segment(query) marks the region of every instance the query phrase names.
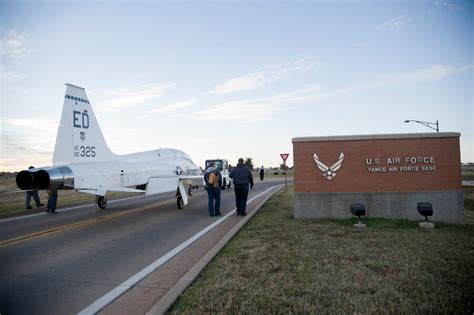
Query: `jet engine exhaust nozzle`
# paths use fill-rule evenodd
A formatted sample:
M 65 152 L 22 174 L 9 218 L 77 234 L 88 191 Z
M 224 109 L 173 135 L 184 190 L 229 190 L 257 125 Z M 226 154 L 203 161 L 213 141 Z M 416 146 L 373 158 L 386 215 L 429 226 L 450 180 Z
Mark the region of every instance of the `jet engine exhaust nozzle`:
M 16 177 L 16 182 L 18 187 L 22 190 L 41 190 L 50 189 L 54 190 L 61 189 L 74 189 L 74 176 L 72 171 L 69 167 L 61 166 L 62 167 L 47 168 L 24 170 L 18 173 Z

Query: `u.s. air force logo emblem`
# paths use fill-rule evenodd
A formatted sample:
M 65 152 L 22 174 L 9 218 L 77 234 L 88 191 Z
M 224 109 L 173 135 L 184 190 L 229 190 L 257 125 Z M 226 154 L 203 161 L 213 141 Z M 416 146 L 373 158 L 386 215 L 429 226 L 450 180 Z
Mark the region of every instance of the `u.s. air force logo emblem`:
M 322 174 L 325 178 L 329 180 L 333 179 L 336 175 L 335 171 L 337 171 L 341 168 L 343 160 L 344 160 L 344 155 L 341 151 L 341 153 L 338 160 L 333 165 L 329 167 L 323 163 L 321 161 L 316 153 L 314 153 L 313 157 L 316 164 L 319 169 L 323 172 Z

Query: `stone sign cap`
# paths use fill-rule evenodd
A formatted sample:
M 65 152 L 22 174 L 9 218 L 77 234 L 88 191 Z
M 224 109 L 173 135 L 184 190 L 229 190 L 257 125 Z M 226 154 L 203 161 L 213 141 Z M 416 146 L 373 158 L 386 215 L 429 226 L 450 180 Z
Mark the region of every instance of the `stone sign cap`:
M 431 138 L 445 138 L 460 137 L 461 134 L 457 132 L 435 132 L 433 133 L 412 133 L 390 134 L 379 134 L 357 135 L 347 135 L 331 136 L 309 137 L 297 137 L 292 139 L 292 143 L 303 142 L 333 141 L 367 140 L 392 139 L 408 139 Z

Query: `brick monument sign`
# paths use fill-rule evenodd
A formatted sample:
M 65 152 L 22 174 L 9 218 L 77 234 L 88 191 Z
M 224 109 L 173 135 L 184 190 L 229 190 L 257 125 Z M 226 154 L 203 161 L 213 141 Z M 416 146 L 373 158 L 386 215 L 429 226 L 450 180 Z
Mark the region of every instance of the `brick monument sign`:
M 295 195 L 294 218 L 348 218 L 352 216 L 349 210 L 351 203 L 364 203 L 368 217 L 416 220 L 422 219 L 417 212 L 417 202 L 432 202 L 434 213 L 432 220 L 442 222 L 464 224 L 464 207 L 460 159 L 459 133 L 422 133 L 420 134 L 396 134 L 349 136 L 309 137 L 293 138 L 294 166 L 294 187 Z

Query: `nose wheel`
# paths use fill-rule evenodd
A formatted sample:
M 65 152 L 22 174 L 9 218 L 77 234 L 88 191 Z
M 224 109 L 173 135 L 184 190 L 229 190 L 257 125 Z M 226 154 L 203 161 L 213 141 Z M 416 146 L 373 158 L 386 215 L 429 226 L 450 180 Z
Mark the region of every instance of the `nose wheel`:
M 192 194 L 193 190 L 198 190 L 199 186 L 197 185 L 190 185 L 188 189 L 188 195 L 191 196 L 192 196 L 193 192 Z

